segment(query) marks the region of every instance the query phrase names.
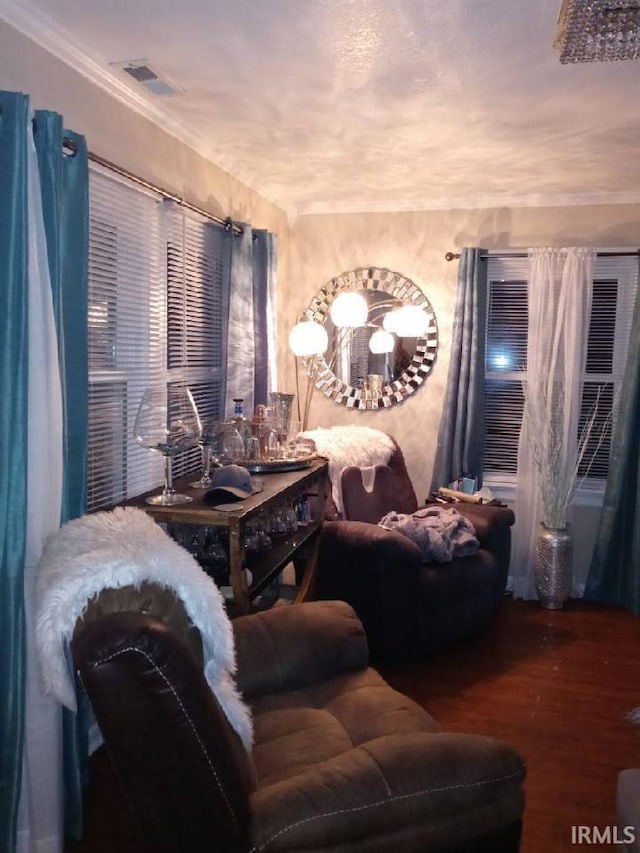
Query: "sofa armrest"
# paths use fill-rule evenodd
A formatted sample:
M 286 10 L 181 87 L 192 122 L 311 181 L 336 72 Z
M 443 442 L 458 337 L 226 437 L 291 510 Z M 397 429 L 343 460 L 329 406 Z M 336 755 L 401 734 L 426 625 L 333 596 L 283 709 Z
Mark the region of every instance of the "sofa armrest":
M 341 672 L 363 668 L 368 665 L 368 646 L 363 627 L 351 607 L 342 601 L 322 601 L 279 607 L 233 620 L 236 649 L 237 671 L 237 684 L 246 701 L 262 695 L 297 689 Z
M 461 501 L 453 505 L 456 510 L 473 524 L 476 531 L 476 535 L 481 545 L 497 532 L 510 527 L 515 523 L 514 511 L 509 508 L 479 504 L 465 503 Z
M 128 804 L 138 822 L 149 851 L 208 850 L 245 851 L 250 817 L 249 794 L 255 787 L 255 767 L 205 679 L 200 664 L 183 638 L 174 630 L 139 612 L 114 612 L 91 621 L 78 630 L 72 642 L 73 660 L 80 683 L 87 694 Z
M 390 530 L 369 522 L 353 521 L 341 521 L 337 522 L 324 522 L 320 540 L 320 558 L 323 565 L 323 572 L 330 571 L 334 574 L 343 574 L 348 571 L 356 571 L 373 575 L 380 568 L 388 568 L 393 566 L 394 570 L 415 573 L 419 570 L 422 560 L 419 547 L 410 539 L 394 530 Z
M 511 527 L 515 521 L 515 515 L 511 509 L 499 507 L 459 502 L 455 506 L 456 510 L 473 524 L 481 548 L 492 554 L 498 565 L 505 584 L 507 578 L 511 554 Z

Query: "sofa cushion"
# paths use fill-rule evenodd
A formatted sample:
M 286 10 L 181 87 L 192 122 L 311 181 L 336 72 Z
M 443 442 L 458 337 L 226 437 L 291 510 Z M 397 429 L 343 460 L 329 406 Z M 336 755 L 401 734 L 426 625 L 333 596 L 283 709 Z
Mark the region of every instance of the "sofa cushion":
M 257 698 L 252 705 L 255 732 L 254 759 L 259 785 L 251 797 L 253 853 L 306 850 L 318 853 L 382 853 L 389 850 L 456 849 L 472 839 L 518 826 L 522 809 L 521 781 L 525 771 L 518 755 L 509 747 L 490 738 L 460 734 L 441 734 L 432 718 L 412 700 L 392 689 L 374 669 L 349 672 L 300 689 Z
M 253 757 L 260 787 L 292 777 L 322 762 L 344 754 L 354 747 L 383 736 L 405 731 L 420 732 L 436 732 L 438 727 L 431 717 L 412 700 L 392 689 L 375 670 L 368 668 L 357 672 L 343 674 L 298 690 L 264 696 L 252 703 L 255 736 Z
M 362 625 L 351 608 L 343 601 L 307 602 L 303 611 L 296 607 L 276 608 L 237 618 L 233 622 L 238 670 L 237 683 L 246 701 L 252 701 L 261 695 L 298 689 L 341 672 L 363 669 L 368 664 L 368 646 Z
M 525 772 L 521 760 L 511 748 L 493 739 L 474 735 L 410 732 L 373 739 L 279 782 L 259 788 L 251 797 L 253 853 L 313 851 L 317 853 L 384 853 L 391 850 L 484 850 L 517 849 L 517 836 L 523 805 L 521 782 Z M 495 837 L 511 827 L 516 839 L 503 848 L 495 844 Z M 478 839 L 494 836 L 493 843 L 478 846 Z

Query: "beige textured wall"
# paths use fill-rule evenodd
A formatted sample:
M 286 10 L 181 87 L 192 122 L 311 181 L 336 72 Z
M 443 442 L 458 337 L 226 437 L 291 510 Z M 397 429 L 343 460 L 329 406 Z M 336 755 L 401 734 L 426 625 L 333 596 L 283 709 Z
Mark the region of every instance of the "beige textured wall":
M 310 416 L 310 427 L 352 423 L 379 428 L 393 434 L 402 446 L 419 500 L 428 493 L 447 376 L 458 263 L 444 260 L 445 251 L 457 251 L 464 246 L 480 246 L 490 249 L 522 248 L 545 245 L 561 246 L 586 245 L 597 247 L 636 247 L 640 241 L 640 205 L 440 211 L 415 213 L 309 216 L 301 217 L 294 225 L 291 238 L 288 280 L 282 282 L 280 297 L 280 358 L 288 390 L 294 390 L 293 358 L 286 348 L 286 333 L 319 287 L 326 281 L 344 271 L 367 265 L 386 267 L 404 274 L 422 288 L 434 307 L 438 321 L 440 345 L 434 370 L 424 385 L 403 403 L 389 410 L 370 412 L 349 411 L 315 391 Z
M 29 94 L 34 109 L 43 108 L 58 111 L 64 116 L 66 126 L 85 135 L 89 150 L 219 216 L 247 222 L 258 228 L 266 228 L 278 235 L 280 274 L 284 280 L 287 276 L 288 237 L 289 229 L 284 212 L 142 116 L 132 110 L 5 23 L 0 20 L 0 88 Z

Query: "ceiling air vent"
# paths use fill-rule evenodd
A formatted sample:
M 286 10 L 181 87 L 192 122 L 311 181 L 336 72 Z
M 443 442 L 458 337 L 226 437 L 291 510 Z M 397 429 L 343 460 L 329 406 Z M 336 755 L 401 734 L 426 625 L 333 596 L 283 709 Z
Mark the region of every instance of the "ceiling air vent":
M 129 60 L 127 61 L 109 63 L 113 66 L 118 67 L 143 86 L 154 94 L 159 95 L 166 95 L 183 94 L 184 91 L 156 73 L 146 64 L 146 60 Z

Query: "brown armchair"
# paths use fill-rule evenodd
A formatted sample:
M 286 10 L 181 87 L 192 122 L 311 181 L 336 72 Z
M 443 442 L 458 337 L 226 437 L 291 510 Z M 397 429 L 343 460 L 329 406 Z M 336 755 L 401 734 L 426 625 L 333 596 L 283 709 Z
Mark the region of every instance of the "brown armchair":
M 510 555 L 511 535 L 510 528 L 515 519 L 512 510 L 500 507 L 458 503 L 454 508 L 473 523 L 480 546 L 477 553 L 444 563 L 424 562 L 418 547 L 405 536 L 376 524 L 390 510 L 410 514 L 418 510 L 418 503 L 400 447 L 396 442 L 387 466 L 376 467 L 375 489 L 370 493 L 364 487 L 358 467 L 348 467 L 342 471 L 342 513 L 330 497 L 327 508 L 327 519 L 321 537 L 315 594 L 318 599 L 342 599 L 352 606 L 365 627 L 373 660 L 389 660 L 421 657 L 469 636 L 487 624 L 505 594 Z
M 320 853 L 379 853 L 383 851 L 451 853 L 505 853 L 518 850 L 523 804 L 521 759 L 508 745 L 488 737 L 440 733 L 432 718 L 414 702 L 390 688 L 367 663 L 367 643 L 362 627 L 351 608 L 341 602 L 313 602 L 243 617 L 234 622 L 238 669 L 238 684 L 253 713 L 255 740 L 252 753 L 247 753 L 205 681 L 193 642 L 184 640 L 178 629 L 139 612 L 101 613 L 79 625 L 71 646 L 78 679 L 86 690 L 131 809 L 139 824 L 142 849 L 163 853 L 313 851 Z

